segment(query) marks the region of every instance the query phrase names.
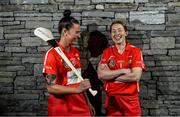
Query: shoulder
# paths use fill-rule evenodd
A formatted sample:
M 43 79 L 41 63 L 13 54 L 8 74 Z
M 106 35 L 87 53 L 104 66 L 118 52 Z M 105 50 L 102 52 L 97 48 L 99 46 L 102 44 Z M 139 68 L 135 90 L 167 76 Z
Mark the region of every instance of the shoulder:
M 104 53 L 108 53 L 113 50 L 114 46 L 115 45 L 113 45 L 109 47 L 104 50 Z
M 71 47 L 71 51 L 75 54 L 80 54 L 79 50 L 75 47 Z
M 135 46 L 135 45 L 128 43 L 128 46 L 131 51 L 141 51 L 141 49 L 140 48 Z
M 57 53 L 53 47 L 52 47 L 48 50 L 47 51 L 45 54 L 45 58 L 48 59 L 46 58 L 50 59 L 55 58 L 57 55 Z

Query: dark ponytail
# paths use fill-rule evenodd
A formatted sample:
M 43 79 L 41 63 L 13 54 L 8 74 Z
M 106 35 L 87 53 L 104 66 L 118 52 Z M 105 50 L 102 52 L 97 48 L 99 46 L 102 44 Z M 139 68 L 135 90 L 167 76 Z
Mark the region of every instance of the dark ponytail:
M 77 20 L 73 17 L 69 15 L 71 15 L 71 11 L 69 10 L 65 10 L 63 14 L 64 16 L 59 22 L 58 26 L 58 30 L 61 35 L 61 33 L 63 28 L 67 29 L 68 30 L 72 27 L 74 23 L 77 24 L 79 24 L 78 20 Z

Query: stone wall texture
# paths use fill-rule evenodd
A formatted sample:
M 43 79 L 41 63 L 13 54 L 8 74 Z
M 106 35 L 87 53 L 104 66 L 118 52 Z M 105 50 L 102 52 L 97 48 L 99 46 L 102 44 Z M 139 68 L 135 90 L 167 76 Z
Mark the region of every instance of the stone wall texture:
M 107 36 L 111 45 L 112 41 L 109 37 L 109 25 L 114 20 L 122 20 L 128 25 L 129 35 L 129 41 L 142 49 L 145 62 L 147 66 L 147 71 L 143 73 L 141 81 L 141 88 L 140 96 L 143 115 L 148 116 L 180 116 L 180 0 L 0 0 L 0 115 L 9 115 L 42 116 L 47 115 L 47 93 L 45 85 L 45 81 L 41 73 L 42 69 L 42 64 L 44 53 L 49 47 L 48 44 L 42 41 L 33 34 L 34 29 L 41 26 L 51 29 L 55 37 L 60 38 L 57 29 L 59 19 L 61 18 L 64 10 L 69 8 L 72 12 L 72 15 L 80 21 L 82 30 L 82 38 L 75 44 L 81 52 L 81 59 L 84 66 L 86 65 L 87 55 L 87 46 L 88 32 L 94 30 L 99 30 Z

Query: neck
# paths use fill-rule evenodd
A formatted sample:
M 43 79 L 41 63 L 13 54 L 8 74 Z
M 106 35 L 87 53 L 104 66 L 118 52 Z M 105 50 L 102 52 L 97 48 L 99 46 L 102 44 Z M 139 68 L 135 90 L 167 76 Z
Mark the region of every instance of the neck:
M 59 42 L 66 52 L 69 52 L 70 48 L 70 46 L 66 43 L 65 38 L 62 37 Z
M 126 41 L 121 42 L 123 43 L 116 44 L 116 46 L 118 50 L 119 53 L 122 53 L 124 50 L 126 46 Z

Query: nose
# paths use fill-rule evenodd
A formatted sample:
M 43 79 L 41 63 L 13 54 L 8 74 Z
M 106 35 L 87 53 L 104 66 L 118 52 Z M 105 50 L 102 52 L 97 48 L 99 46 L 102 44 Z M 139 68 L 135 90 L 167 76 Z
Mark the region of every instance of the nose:
M 79 33 L 77 37 L 80 38 L 81 36 Z

